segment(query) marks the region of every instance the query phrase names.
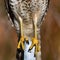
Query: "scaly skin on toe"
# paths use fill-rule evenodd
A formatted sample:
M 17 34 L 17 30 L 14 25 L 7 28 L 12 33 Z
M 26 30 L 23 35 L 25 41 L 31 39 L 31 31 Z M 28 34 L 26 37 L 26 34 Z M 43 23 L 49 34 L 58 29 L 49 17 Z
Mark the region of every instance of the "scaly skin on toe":
M 34 55 L 36 56 L 37 52 L 41 51 L 40 50 L 39 40 L 35 39 L 37 38 L 32 38 L 32 43 L 28 51 L 30 51 L 35 45 L 35 51 Z
M 17 49 L 21 49 L 21 47 L 24 51 L 24 42 L 28 43 L 28 38 L 24 38 L 24 37 L 23 35 L 20 39 L 19 43 L 18 44 Z
M 20 39 L 20 40 L 18 44 L 17 49 L 21 49 L 21 46 L 24 51 L 24 37 L 23 35 Z

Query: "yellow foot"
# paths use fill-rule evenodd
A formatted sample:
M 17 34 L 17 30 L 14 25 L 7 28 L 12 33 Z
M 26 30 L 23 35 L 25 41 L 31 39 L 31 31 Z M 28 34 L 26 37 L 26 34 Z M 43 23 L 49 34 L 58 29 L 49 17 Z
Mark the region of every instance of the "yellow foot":
M 40 47 L 39 40 L 35 39 L 37 38 L 32 38 L 32 43 L 28 51 L 30 51 L 35 45 L 35 51 L 34 55 L 36 56 L 36 53 L 40 51 Z
M 27 38 L 23 38 L 25 37 L 23 35 L 20 39 L 20 41 L 18 43 L 17 49 L 23 49 L 24 51 L 24 42 L 27 41 L 25 42 L 29 43 Z

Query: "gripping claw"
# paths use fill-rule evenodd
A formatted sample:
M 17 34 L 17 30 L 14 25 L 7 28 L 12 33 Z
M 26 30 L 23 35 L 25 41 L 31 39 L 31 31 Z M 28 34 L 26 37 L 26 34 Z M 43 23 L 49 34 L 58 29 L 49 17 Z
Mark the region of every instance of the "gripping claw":
M 19 43 L 18 44 L 17 49 L 21 49 L 21 47 L 24 51 L 24 42 L 29 43 L 28 39 L 26 37 L 25 39 L 23 35 L 20 39 Z
M 20 40 L 18 44 L 17 49 L 21 49 L 21 47 L 24 51 L 24 38 L 23 35 L 20 39 Z
M 32 43 L 28 51 L 30 51 L 35 45 L 35 49 L 34 56 L 36 56 L 37 52 L 41 51 L 40 50 L 39 40 L 35 39 L 37 38 L 32 38 Z

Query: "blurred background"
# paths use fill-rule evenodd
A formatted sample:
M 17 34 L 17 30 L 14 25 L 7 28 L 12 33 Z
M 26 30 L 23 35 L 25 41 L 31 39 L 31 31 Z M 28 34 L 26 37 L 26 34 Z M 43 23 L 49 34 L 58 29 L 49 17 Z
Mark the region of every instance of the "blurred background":
M 47 15 L 45 17 L 43 24 L 41 26 L 41 39 L 42 45 L 41 43 L 42 48 L 41 46 L 42 56 L 42 60 L 60 60 L 60 0 L 50 0 L 49 5 L 48 12 L 47 10 Z

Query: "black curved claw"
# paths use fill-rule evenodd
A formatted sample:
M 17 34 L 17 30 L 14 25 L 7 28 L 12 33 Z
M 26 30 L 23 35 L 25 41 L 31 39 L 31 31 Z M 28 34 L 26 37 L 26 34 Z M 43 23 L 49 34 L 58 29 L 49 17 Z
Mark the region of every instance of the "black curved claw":
M 29 49 L 28 52 L 31 52 L 31 49 Z
M 27 44 L 29 44 L 29 41 L 26 41 Z
M 34 54 L 34 57 L 36 57 L 36 54 Z
M 29 43 L 29 42 L 25 37 L 24 40 L 25 40 L 28 45 Z

